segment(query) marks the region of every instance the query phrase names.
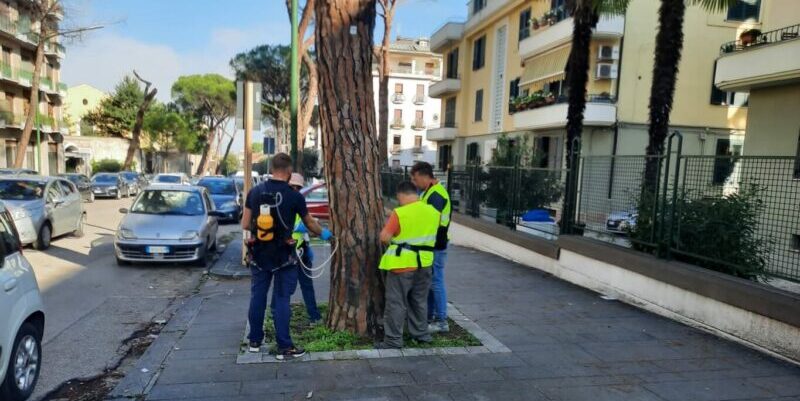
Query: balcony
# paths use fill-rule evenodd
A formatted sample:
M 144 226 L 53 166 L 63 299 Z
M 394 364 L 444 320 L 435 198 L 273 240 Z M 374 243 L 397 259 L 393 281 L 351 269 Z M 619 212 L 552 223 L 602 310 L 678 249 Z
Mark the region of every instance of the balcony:
M 448 78 L 432 84 L 429 88 L 429 96 L 433 98 L 440 98 L 446 95 L 452 94 L 460 91 L 460 79 L 456 78 Z
M 63 58 L 65 55 L 65 48 L 62 44 L 58 43 L 53 43 L 49 42 L 45 44 L 44 51 L 45 55 L 52 56 L 59 58 Z
M 468 32 L 479 25 L 488 18 L 508 4 L 512 2 L 512 0 L 486 0 L 486 4 L 482 9 L 477 12 L 473 12 L 473 0 L 468 3 L 468 9 L 470 13 L 469 17 L 464 26 L 464 32 Z
M 547 14 L 538 19 L 532 20 L 531 32 L 530 36 L 519 43 L 519 51 L 521 59 L 526 59 L 542 53 L 546 51 L 570 42 L 572 37 L 573 23 L 573 19 L 564 13 L 557 12 L 554 14 Z M 607 16 L 600 18 L 593 33 L 593 38 L 618 38 L 623 36 L 625 20 L 623 16 Z
M 515 129 L 535 129 L 562 128 L 566 126 L 568 105 L 566 96 L 555 97 L 551 95 L 534 93 L 523 100 L 515 99 L 509 104 L 509 112 L 513 114 L 513 124 Z M 616 99 L 608 94 L 588 95 L 584 117 L 584 126 L 612 126 L 616 121 Z
M 58 93 L 60 96 L 65 97 L 67 94 L 68 86 L 64 83 L 59 83 L 58 86 Z
M 11 20 L 11 18 L 7 15 L 0 15 L 0 31 L 4 32 L 13 36 L 16 36 L 18 27 L 16 22 Z
M 396 119 L 392 121 L 390 125 L 390 128 L 399 130 L 405 128 L 405 126 L 402 120 L 400 119 Z
M 417 154 L 424 153 L 424 150 L 422 146 L 416 146 L 412 148 L 413 153 Z
M 426 102 L 427 97 L 423 95 L 418 95 L 415 95 L 413 99 L 413 103 L 416 105 L 424 105 Z
M 399 154 L 401 151 L 401 145 L 399 144 L 393 144 L 391 150 L 392 153 L 395 154 Z
M 764 33 L 759 33 L 750 38 L 744 37 L 737 41 L 725 43 L 721 47 L 721 55 L 716 62 L 715 84 L 719 89 L 732 92 L 739 91 L 748 91 L 753 88 L 774 85 L 782 85 L 800 83 L 800 58 L 788 56 L 800 54 L 800 24 Z
M 425 121 L 422 119 L 416 119 L 413 124 L 411 128 L 414 130 L 420 131 L 426 129 Z
M 445 123 L 445 126 L 438 128 L 433 129 L 429 129 L 426 133 L 426 139 L 433 142 L 442 141 L 450 141 L 455 139 L 458 133 L 458 131 L 454 124 Z
M 464 22 L 447 22 L 432 35 L 430 42 L 431 51 L 435 53 L 441 53 L 443 49 L 461 40 L 464 30 Z
M 401 104 L 405 101 L 405 97 L 404 94 L 400 93 L 394 93 L 391 98 L 392 102 L 395 104 Z

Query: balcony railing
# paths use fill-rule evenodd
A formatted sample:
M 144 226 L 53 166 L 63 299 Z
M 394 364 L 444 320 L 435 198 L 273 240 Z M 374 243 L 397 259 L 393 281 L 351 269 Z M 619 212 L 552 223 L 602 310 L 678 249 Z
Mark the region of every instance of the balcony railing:
M 417 130 L 422 130 L 426 129 L 425 121 L 422 119 L 416 119 L 413 124 L 412 127 L 412 129 Z
M 400 153 L 401 149 L 401 145 L 397 144 L 393 144 L 392 147 L 391 151 L 395 154 Z
M 565 7 L 561 6 L 550 10 L 544 13 L 541 17 L 537 18 L 531 18 L 530 24 L 528 29 L 535 31 L 548 26 L 554 25 L 559 22 L 569 17 L 569 13 L 566 11 Z
M 568 103 L 568 95 L 564 94 L 560 95 L 555 95 L 549 92 L 537 91 L 525 96 L 520 96 L 509 101 L 509 114 L 549 106 L 555 104 Z M 587 95 L 587 103 L 607 103 L 612 104 L 616 103 L 616 97 L 606 93 L 592 94 Z
M 725 43 L 720 48 L 720 53 L 723 54 L 736 52 L 768 44 L 773 43 L 800 38 L 800 24 L 798 24 L 763 33 L 756 29 L 752 29 L 744 32 L 740 35 L 740 39 Z
M 396 104 L 399 104 L 404 102 L 405 101 L 405 97 L 404 94 L 400 93 L 394 93 L 392 96 L 392 102 Z
M 0 31 L 12 34 L 16 36 L 18 27 L 16 22 L 12 21 L 10 17 L 6 15 L 0 15 Z
M 413 153 L 423 153 L 423 150 L 422 146 L 417 146 L 413 147 Z
M 402 120 L 400 120 L 396 119 L 391 122 L 390 127 L 393 129 L 401 129 L 405 127 L 405 126 Z
M 416 105 L 422 105 L 426 103 L 426 96 L 422 95 L 415 95 L 413 99 L 413 103 Z

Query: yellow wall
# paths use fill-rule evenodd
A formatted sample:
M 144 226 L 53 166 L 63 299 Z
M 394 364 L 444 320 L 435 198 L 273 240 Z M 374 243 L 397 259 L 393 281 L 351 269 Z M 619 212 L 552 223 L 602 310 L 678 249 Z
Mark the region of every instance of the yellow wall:
M 69 88 L 65 101 L 66 111 L 73 120 L 76 121 L 98 106 L 101 100 L 108 95 L 98 89 L 88 85 L 78 85 Z M 86 100 L 86 105 L 82 104 L 84 99 Z
M 738 23 L 723 23 L 724 13 L 710 15 L 698 6 L 688 6 L 684 26 L 684 47 L 677 80 L 671 120 L 672 125 L 741 129 L 745 128 L 747 109 L 743 108 L 710 105 L 711 86 L 713 78 L 714 61 L 718 55 L 721 43 L 736 39 Z M 651 84 L 657 25 L 657 14 L 659 2 L 650 0 L 633 0 L 627 12 L 622 56 L 621 77 L 618 107 L 618 117 L 621 121 L 646 124 L 648 120 L 648 107 Z
M 744 150 L 746 155 L 772 155 L 793 156 L 797 149 L 800 130 L 800 84 L 753 89 L 750 96 L 750 106 Z
M 800 1 L 794 0 L 762 0 L 761 14 L 761 18 L 763 22 L 762 31 L 774 30 L 798 24 L 800 23 Z

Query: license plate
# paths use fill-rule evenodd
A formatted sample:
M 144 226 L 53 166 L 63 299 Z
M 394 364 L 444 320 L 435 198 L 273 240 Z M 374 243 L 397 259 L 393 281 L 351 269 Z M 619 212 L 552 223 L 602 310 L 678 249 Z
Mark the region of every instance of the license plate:
M 97 193 L 102 193 L 103 191 L 99 189 L 95 189 L 94 192 Z
M 146 248 L 146 252 L 150 254 L 164 254 L 169 253 L 169 247 L 163 246 L 149 246 Z

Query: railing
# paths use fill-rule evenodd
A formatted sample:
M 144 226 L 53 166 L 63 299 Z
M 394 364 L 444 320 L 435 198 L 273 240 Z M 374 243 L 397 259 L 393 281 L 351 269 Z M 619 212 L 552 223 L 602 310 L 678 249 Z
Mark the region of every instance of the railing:
M 391 151 L 395 154 L 400 153 L 401 149 L 401 145 L 395 144 L 393 144 L 392 147 Z
M 68 85 L 62 82 L 58 83 L 58 91 L 61 92 L 66 92 L 68 89 Z
M 426 96 L 422 95 L 415 95 L 413 99 L 413 103 L 416 105 L 422 105 L 426 103 Z
M 441 127 L 444 128 L 458 128 L 454 119 L 452 120 L 445 119 Z
M 535 31 L 545 27 L 554 25 L 559 22 L 569 17 L 569 14 L 566 10 L 564 6 L 561 6 L 556 8 L 549 10 L 542 15 L 541 17 L 537 18 L 531 18 L 529 29 Z
M 424 151 L 422 146 L 416 146 L 412 148 L 413 153 L 420 154 L 418 153 L 423 153 Z
M 741 51 L 751 48 L 772 43 L 777 43 L 782 41 L 795 39 L 800 37 L 800 24 L 766 32 L 762 32 L 755 30 L 745 31 L 738 40 L 732 41 L 725 43 L 720 46 L 720 53 L 723 54 Z
M 402 120 L 393 120 L 390 125 L 390 128 L 397 129 L 401 129 L 405 127 L 405 126 Z
M 527 96 L 522 96 L 515 98 L 509 99 L 509 113 L 513 114 L 517 112 L 524 111 L 549 106 L 555 104 L 568 103 L 568 95 L 564 94 L 560 95 L 555 95 L 551 93 L 542 91 L 538 91 L 532 93 Z M 586 98 L 588 103 L 604 103 L 613 104 L 617 101 L 616 97 L 606 93 L 588 94 Z
M 400 93 L 394 93 L 392 96 L 392 102 L 396 104 L 399 104 L 405 101 L 405 97 L 404 94 Z
M 412 127 L 412 129 L 417 130 L 422 130 L 426 129 L 425 121 L 422 119 L 416 119 L 413 124 Z
M 7 15 L 0 15 L 0 30 L 11 34 L 16 36 L 18 27 L 16 22 L 11 20 L 11 18 Z

